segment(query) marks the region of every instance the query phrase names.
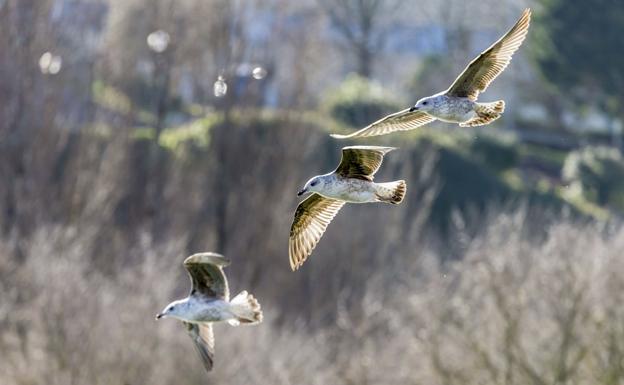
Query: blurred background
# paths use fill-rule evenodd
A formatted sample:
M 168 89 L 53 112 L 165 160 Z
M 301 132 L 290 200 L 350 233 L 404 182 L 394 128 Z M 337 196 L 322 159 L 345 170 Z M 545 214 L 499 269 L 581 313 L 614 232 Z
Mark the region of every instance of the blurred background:
M 624 384 L 624 231 L 620 225 L 624 207 L 624 172 L 622 119 L 624 115 L 624 3 L 617 0 L 303 0 L 0 0 L 0 384 L 354 384 Z M 509 29 L 526 6 L 535 11 L 528 37 L 507 69 L 481 97 L 481 101 L 507 100 L 507 109 L 501 120 L 476 130 L 446 124 L 432 124 L 419 130 L 353 142 L 332 140 L 327 133 L 351 131 L 449 86 L 467 63 Z M 289 270 L 287 240 L 299 189 L 309 177 L 332 170 L 340 160 L 340 147 L 354 143 L 399 146 L 384 162 L 377 180 L 407 179 L 409 193 L 402 205 L 345 205 L 307 263 L 295 274 Z M 217 326 L 215 371 L 207 376 L 182 325 L 171 320 L 155 322 L 153 316 L 174 298 L 186 295 L 189 284 L 182 263 L 185 256 L 198 251 L 220 251 L 234 262 L 227 269 L 233 294 L 245 288 L 261 300 L 266 322 L 256 327 Z

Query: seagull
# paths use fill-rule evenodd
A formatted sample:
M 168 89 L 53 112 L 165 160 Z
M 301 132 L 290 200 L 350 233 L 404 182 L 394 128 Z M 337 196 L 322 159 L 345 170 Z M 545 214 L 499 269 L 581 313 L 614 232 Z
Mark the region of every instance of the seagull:
M 171 302 L 156 318 L 172 317 L 182 321 L 198 352 L 207 371 L 211 371 L 213 366 L 214 348 L 213 322 L 225 321 L 234 326 L 241 324 L 257 324 L 261 322 L 263 317 L 260 305 L 254 297 L 246 291 L 242 291 L 230 301 L 228 283 L 222 268 L 231 264 L 228 259 L 217 253 L 208 252 L 195 254 L 185 259 L 184 265 L 190 277 L 192 286 L 189 297 Z
M 356 132 L 347 135 L 331 134 L 332 137 L 340 139 L 375 136 L 387 134 L 397 131 L 412 130 L 438 119 L 445 122 L 457 123 L 463 127 L 486 125 L 499 118 L 504 111 L 505 104 L 503 100 L 486 103 L 477 103 L 479 93 L 485 91 L 489 85 L 509 64 L 515 51 L 519 48 L 526 36 L 530 24 L 531 10 L 526 8 L 517 22 L 508 32 L 471 62 L 447 90 L 431 96 L 420 99 L 414 106 L 387 116 Z
M 366 146 L 352 146 L 342 148 L 342 159 L 336 170 L 330 173 L 313 177 L 305 185 L 302 190 L 298 192 L 298 196 L 311 192 L 310 196 L 299 204 L 296 210 L 290 232 L 289 241 L 289 250 L 290 266 L 293 271 L 299 268 L 305 261 L 319 241 L 331 221 L 345 203 L 357 203 L 380 202 L 399 204 L 403 199 L 406 192 L 406 184 L 404 180 L 384 183 L 373 183 L 373 177 L 381 165 L 385 154 L 396 148 L 390 147 Z

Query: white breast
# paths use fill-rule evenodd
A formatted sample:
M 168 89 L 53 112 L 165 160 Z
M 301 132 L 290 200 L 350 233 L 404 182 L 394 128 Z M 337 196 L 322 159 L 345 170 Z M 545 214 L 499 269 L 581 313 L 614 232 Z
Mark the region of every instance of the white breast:
M 341 178 L 335 180 L 334 183 L 328 184 L 321 194 L 322 195 L 329 198 L 337 199 L 352 203 L 357 203 L 376 202 L 376 197 L 375 192 L 374 183 L 369 181 L 350 178 Z
M 431 112 L 431 114 L 440 120 L 445 122 L 458 123 L 464 122 L 477 116 L 474 110 L 474 103 L 468 99 L 464 98 L 456 98 L 448 97 L 436 110 Z
M 193 304 L 194 320 L 200 322 L 214 322 L 226 320 L 232 318 L 231 312 L 229 311 L 230 305 L 228 302 L 221 300 L 212 300 L 207 302 L 199 301 Z

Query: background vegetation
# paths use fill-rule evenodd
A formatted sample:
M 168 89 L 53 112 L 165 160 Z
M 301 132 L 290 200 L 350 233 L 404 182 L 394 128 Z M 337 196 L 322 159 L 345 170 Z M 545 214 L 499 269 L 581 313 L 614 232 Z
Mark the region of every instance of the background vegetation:
M 620 384 L 624 379 L 623 245 L 624 175 L 621 141 L 622 42 L 624 5 L 617 0 L 565 1 L 543 0 L 479 1 L 449 0 L 444 2 L 356 0 L 287 2 L 279 0 L 232 1 L 228 0 L 0 0 L 0 325 L 0 384 L 221 384 L 500 384 Z M 507 70 L 484 96 L 484 100 L 506 98 L 508 110 L 496 124 L 472 131 L 437 123 L 416 131 L 357 142 L 401 147 L 387 157 L 377 179 L 407 179 L 408 195 L 403 205 L 346 205 L 302 270 L 292 274 L 287 261 L 287 238 L 300 186 L 311 176 L 335 168 L 343 145 L 326 134 L 352 130 L 446 87 L 472 57 L 507 29 L 526 5 L 536 11 L 529 37 Z M 256 328 L 217 326 L 216 370 L 207 377 L 182 327 L 174 321 L 155 322 L 153 316 L 173 298 L 185 295 L 189 285 L 181 263 L 190 252 L 218 250 L 234 261 L 227 271 L 233 291 L 247 289 L 261 299 L 266 321 Z

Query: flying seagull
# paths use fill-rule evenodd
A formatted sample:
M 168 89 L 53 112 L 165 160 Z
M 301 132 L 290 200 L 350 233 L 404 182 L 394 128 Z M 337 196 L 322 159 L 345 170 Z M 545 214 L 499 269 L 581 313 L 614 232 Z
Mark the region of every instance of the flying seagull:
M 406 192 L 406 183 L 402 180 L 385 183 L 373 183 L 373 177 L 382 164 L 384 155 L 395 149 L 391 147 L 365 146 L 354 146 L 342 148 L 342 160 L 336 170 L 330 173 L 313 177 L 307 182 L 302 190 L 298 192 L 299 197 L 308 192 L 314 193 L 299 204 L 296 210 L 290 232 L 289 243 L 289 251 L 290 265 L 293 271 L 299 268 L 305 261 L 321 238 L 328 225 L 345 203 L 385 202 L 398 205 L 403 199 Z
M 171 302 L 156 318 L 171 317 L 181 320 L 193 341 L 206 369 L 210 371 L 213 367 L 214 347 L 214 339 L 212 327 L 213 322 L 225 321 L 234 326 L 241 324 L 256 324 L 261 322 L 263 317 L 260 306 L 256 299 L 244 290 L 230 301 L 228 283 L 222 268 L 229 265 L 230 261 L 220 254 L 208 252 L 191 255 L 184 261 L 184 265 L 190 277 L 192 286 L 188 297 Z
M 486 103 L 477 103 L 479 93 L 485 91 L 489 85 L 507 66 L 510 62 L 514 53 L 520 46 L 524 40 L 530 24 L 531 10 L 526 8 L 516 24 L 507 33 L 470 63 L 449 88 L 442 92 L 419 100 L 414 106 L 387 116 L 356 132 L 346 135 L 332 134 L 333 137 L 341 139 L 382 135 L 398 131 L 412 130 L 438 119 L 445 122 L 457 123 L 463 127 L 485 125 L 499 118 L 504 111 L 505 104 L 503 100 Z

